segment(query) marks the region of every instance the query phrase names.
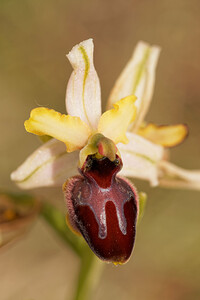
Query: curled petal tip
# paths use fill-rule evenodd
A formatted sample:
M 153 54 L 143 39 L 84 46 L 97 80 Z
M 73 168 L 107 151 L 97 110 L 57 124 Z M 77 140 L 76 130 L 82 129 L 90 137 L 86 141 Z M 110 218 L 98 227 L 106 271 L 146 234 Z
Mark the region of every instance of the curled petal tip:
M 82 41 L 82 42 L 74 46 L 70 52 L 66 55 L 71 64 L 74 69 L 80 68 L 82 65 L 83 69 L 85 67 L 85 63 L 83 58 L 80 54 L 80 48 L 85 49 L 86 53 L 88 54 L 88 58 L 90 61 L 91 63 L 93 60 L 93 53 L 94 47 L 93 40 L 91 37 L 90 39 Z

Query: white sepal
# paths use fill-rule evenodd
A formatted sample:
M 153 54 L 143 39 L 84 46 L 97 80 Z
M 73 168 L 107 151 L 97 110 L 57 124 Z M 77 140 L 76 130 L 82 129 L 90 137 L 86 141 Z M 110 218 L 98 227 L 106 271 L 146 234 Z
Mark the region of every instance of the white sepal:
M 144 119 L 144 118 L 148 110 L 152 97 L 154 88 L 155 78 L 155 72 L 160 50 L 159 46 L 151 46 L 144 42 L 140 41 L 137 45 L 134 52 L 132 57 L 126 66 L 117 80 L 113 88 L 109 97 L 108 104 L 109 108 L 114 103 L 120 99 L 127 96 L 132 94 L 136 96 L 137 100 L 135 104 L 137 108 L 137 115 L 135 120 L 132 126 L 135 133 Z
M 122 159 L 123 163 L 123 167 L 120 173 L 125 176 L 142 179 L 144 180 L 148 180 L 152 186 L 158 185 L 158 166 L 157 168 L 158 163 L 162 158 L 164 154 L 164 150 L 161 146 L 154 144 L 140 136 L 136 134 L 131 133 L 127 133 L 127 137 L 130 143 L 126 144 L 118 144 L 117 146 L 120 152 Z
M 48 186 L 61 186 L 65 182 L 67 178 L 77 174 L 78 152 L 67 153 L 65 144 L 61 142 L 54 139 L 52 139 L 46 143 L 33 152 L 25 161 L 22 165 L 17 168 L 11 175 L 11 180 L 15 181 L 18 186 L 23 189 L 28 189 L 41 187 Z
M 72 116 L 78 116 L 92 128 L 96 130 L 99 119 L 101 115 L 101 97 L 100 84 L 99 79 L 93 64 L 93 51 L 94 47 L 92 39 L 89 39 L 73 47 L 67 56 L 74 70 L 72 73 L 67 86 L 66 97 L 66 108 L 68 113 Z
M 163 161 L 160 161 L 158 166 L 159 168 L 159 185 L 163 187 L 172 188 L 178 188 L 187 189 L 200 190 L 200 170 L 186 170 L 175 165 L 167 161 L 161 160 Z

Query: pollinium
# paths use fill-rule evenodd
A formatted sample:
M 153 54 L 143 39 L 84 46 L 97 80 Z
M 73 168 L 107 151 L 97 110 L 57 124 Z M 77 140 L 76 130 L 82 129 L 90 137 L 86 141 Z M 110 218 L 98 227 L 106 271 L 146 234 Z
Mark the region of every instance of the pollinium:
M 94 253 L 101 259 L 108 262 L 119 263 L 119 264 L 127 262 L 131 255 L 134 243 L 136 231 L 136 223 L 138 211 L 138 203 L 136 191 L 133 185 L 126 179 L 116 176 L 122 167 L 122 161 L 117 155 L 113 162 L 106 157 L 98 158 L 94 155 L 89 155 L 86 160 L 83 166 L 79 171 L 81 175 L 75 176 L 69 179 L 66 183 L 64 187 L 68 211 L 68 220 L 73 229 L 80 232 Z

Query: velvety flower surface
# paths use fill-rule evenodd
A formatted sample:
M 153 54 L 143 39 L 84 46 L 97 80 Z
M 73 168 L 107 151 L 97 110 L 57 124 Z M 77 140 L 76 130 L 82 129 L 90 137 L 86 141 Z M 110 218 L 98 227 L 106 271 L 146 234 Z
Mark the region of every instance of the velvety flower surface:
M 153 93 L 155 80 L 155 72 L 160 50 L 158 46 L 150 46 L 143 42 L 139 42 L 130 60 L 118 79 L 112 90 L 108 100 L 108 110 L 101 115 L 101 95 L 99 79 L 93 64 L 93 40 L 89 39 L 75 46 L 67 56 L 73 68 L 73 71 L 69 80 L 66 93 L 66 105 L 67 115 L 61 114 L 51 109 L 40 107 L 33 109 L 29 119 L 25 123 L 26 130 L 40 136 L 49 136 L 53 138 L 45 143 L 31 155 L 27 159 L 18 169 L 11 174 L 11 178 L 22 188 L 26 189 L 44 186 L 59 186 L 65 182 L 64 189 L 68 210 L 68 221 L 75 231 L 81 233 L 95 254 L 104 260 L 120 263 L 126 262 L 130 256 L 134 243 L 138 210 L 138 202 L 137 193 L 132 184 L 120 176 L 125 176 L 148 180 L 152 186 L 162 185 L 200 189 L 200 171 L 187 171 L 173 165 L 166 160 L 166 149 L 182 142 L 188 134 L 187 127 L 183 124 L 164 126 L 157 126 L 153 124 L 146 124 L 144 120 L 150 105 Z
M 68 219 L 71 226 L 82 234 L 92 250 L 98 257 L 109 262 L 122 263 L 126 262 L 130 257 L 134 244 L 136 229 L 136 223 L 138 212 L 138 199 L 135 187 L 126 179 L 116 176 L 119 171 L 122 167 L 122 161 L 117 155 L 115 161 L 112 161 L 106 157 L 99 159 L 93 156 L 88 156 L 80 172 L 82 176 L 75 176 L 69 179 L 64 186 L 63 189 L 66 196 L 68 212 Z

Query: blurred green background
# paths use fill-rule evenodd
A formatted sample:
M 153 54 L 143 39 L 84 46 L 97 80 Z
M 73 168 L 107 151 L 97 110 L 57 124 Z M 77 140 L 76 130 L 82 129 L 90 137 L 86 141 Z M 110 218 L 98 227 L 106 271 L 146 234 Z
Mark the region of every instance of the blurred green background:
M 111 88 L 120 72 L 131 55 L 138 39 L 162 46 L 162 51 L 158 66 L 154 99 L 146 120 L 161 124 L 188 123 L 190 130 L 189 136 L 183 144 L 171 150 L 171 160 L 178 165 L 188 168 L 200 168 L 200 121 L 200 54 L 200 2 L 196 0 L 138 0 L 134 1 L 116 0 L 67 0 L 0 0 L 0 126 L 1 130 L 0 147 L 0 188 L 18 191 L 8 176 L 39 144 L 38 139 L 24 131 L 23 121 L 28 118 L 30 110 L 38 105 L 46 106 L 65 113 L 65 106 L 64 102 L 66 85 L 72 69 L 65 56 L 74 45 L 85 39 L 93 37 L 95 45 L 95 65 L 101 81 L 103 103 L 104 107 Z M 148 202 L 145 215 L 138 229 L 135 249 L 130 262 L 122 267 L 107 265 L 102 278 L 92 299 L 157 300 L 195 300 L 200 299 L 200 192 L 149 188 L 149 184 L 135 181 L 138 189 L 148 193 Z M 0 252 L 0 299 L 5 300 L 59 300 L 70 299 L 78 269 L 78 259 L 52 232 L 40 219 L 34 226 L 27 237 L 11 247 Z M 31 193 L 44 196 L 51 201 L 64 207 L 62 191 L 56 188 L 35 190 Z

